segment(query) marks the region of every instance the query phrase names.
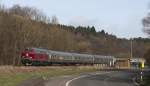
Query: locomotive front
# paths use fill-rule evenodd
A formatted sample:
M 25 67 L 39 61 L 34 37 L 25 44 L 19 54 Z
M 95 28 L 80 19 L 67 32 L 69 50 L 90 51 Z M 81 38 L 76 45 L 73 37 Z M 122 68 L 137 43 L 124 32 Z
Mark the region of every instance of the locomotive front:
M 32 49 L 27 48 L 26 50 L 25 48 L 25 50 L 21 52 L 21 60 L 22 64 L 27 65 L 31 65 L 33 60 L 34 60 L 35 54 L 34 55 L 34 50 Z

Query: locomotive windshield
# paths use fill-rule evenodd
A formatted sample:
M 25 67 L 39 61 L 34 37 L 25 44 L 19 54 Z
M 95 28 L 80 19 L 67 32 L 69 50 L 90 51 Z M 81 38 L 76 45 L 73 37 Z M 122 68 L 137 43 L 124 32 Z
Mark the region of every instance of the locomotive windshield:
M 34 50 L 30 48 L 26 48 L 25 51 L 32 51 Z

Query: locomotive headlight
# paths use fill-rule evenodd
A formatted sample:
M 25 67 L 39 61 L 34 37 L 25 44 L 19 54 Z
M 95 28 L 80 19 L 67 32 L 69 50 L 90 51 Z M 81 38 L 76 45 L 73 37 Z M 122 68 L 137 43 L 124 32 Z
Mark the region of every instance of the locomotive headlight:
M 27 52 L 26 54 L 27 58 L 29 55 Z

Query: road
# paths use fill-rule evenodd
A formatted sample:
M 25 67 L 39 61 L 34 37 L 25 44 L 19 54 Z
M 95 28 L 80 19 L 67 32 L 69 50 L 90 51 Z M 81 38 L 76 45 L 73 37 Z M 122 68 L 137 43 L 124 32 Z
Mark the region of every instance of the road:
M 136 74 L 132 72 L 115 71 L 116 72 L 103 72 L 88 74 L 82 74 L 79 76 L 74 77 L 66 76 L 53 79 L 48 80 L 48 83 L 46 83 L 46 86 L 135 86 L 135 84 L 132 79 L 136 76 Z

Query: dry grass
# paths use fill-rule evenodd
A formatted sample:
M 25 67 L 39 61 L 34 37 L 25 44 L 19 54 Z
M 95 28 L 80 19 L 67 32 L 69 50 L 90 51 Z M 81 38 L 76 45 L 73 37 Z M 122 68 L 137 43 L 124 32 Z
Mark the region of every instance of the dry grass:
M 88 66 L 83 66 L 85 67 L 81 66 L 77 67 L 78 66 L 54 66 L 44 67 L 46 66 L 42 67 L 32 67 L 34 66 L 30 67 L 22 66 L 21 67 L 11 66 L 0 66 L 0 85 L 3 86 L 15 86 L 22 81 L 28 79 L 32 77 L 46 77 L 44 78 L 57 76 L 64 75 L 68 75 L 79 74 L 85 72 L 91 72 L 96 71 L 96 69 L 92 67 Z
M 23 66 L 19 67 L 15 66 L 0 66 L 0 74 L 8 74 L 23 73 L 33 72 L 37 71 L 35 72 L 40 72 L 50 70 L 58 70 L 59 69 L 64 70 L 68 70 L 81 69 L 79 70 L 86 69 L 96 69 L 91 66 L 40 66 L 42 67 L 38 66 L 33 67 L 35 66 Z

